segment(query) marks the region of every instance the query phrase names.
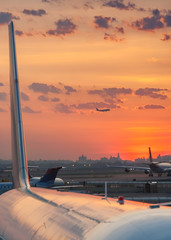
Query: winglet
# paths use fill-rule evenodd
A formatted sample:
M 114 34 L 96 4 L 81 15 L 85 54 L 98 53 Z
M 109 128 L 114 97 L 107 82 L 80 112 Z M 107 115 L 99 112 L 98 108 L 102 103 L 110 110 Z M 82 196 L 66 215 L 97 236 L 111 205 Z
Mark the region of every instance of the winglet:
M 151 164 L 153 161 L 151 152 L 151 148 L 149 146 L 149 157 Z
M 25 145 L 23 129 L 22 123 L 22 119 L 20 103 L 20 97 L 19 86 L 17 70 L 17 65 L 16 56 L 15 45 L 14 28 L 13 23 L 12 21 L 9 25 L 9 47 L 10 69 L 10 89 L 11 111 L 11 133 L 12 157 L 13 171 L 13 175 L 14 187 L 17 188 L 28 189 L 30 186 L 28 178 L 28 169 L 27 162 Z

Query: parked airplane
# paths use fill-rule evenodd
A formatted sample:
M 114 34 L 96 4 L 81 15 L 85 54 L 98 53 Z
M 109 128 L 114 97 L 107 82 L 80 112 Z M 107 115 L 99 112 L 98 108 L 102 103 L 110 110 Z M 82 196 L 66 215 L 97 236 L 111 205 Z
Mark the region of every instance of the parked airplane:
M 45 176 L 39 177 L 32 177 L 29 173 L 29 182 L 31 187 L 49 188 L 57 187 L 62 186 L 64 185 L 64 181 L 60 178 L 56 178 L 56 176 L 58 172 L 62 167 L 58 167 L 56 168 L 52 168 L 47 170 L 47 172 L 43 175 Z M 13 189 L 13 183 L 11 182 L 0 182 L 0 194 L 1 194 L 12 189 Z
M 10 85 L 11 109 L 12 153 L 13 171 L 14 189 L 5 193 L 0 196 L 0 240 L 36 240 L 40 239 L 49 240 L 67 239 L 78 240 L 92 240 L 96 239 L 103 240 L 129 240 L 134 239 L 145 240 L 148 238 L 151 240 L 170 240 L 171 232 L 170 224 L 171 220 L 171 212 L 170 208 L 157 205 L 151 207 L 147 204 L 128 201 L 120 203 L 112 198 L 102 199 L 101 197 L 84 194 L 57 192 L 49 189 L 35 188 L 30 188 L 28 176 L 28 171 L 22 123 L 19 91 L 16 60 L 15 45 L 13 23 L 11 22 L 9 26 L 10 44 Z
M 166 163 L 162 162 L 163 163 L 159 162 L 153 162 L 151 151 L 150 147 L 149 150 L 149 156 L 150 162 L 149 166 L 150 168 L 151 174 L 153 177 L 153 173 L 158 173 L 159 177 L 160 176 L 164 173 L 168 173 L 168 177 L 169 176 L 171 175 L 171 163 L 165 162 Z
M 149 157 L 150 163 L 148 163 L 148 167 L 145 167 L 141 166 L 143 167 L 131 166 L 118 166 L 118 168 L 124 168 L 126 173 L 127 172 L 128 172 L 136 170 L 142 170 L 147 174 L 149 174 L 149 176 L 153 176 L 153 173 L 158 173 L 158 176 L 160 176 L 164 173 L 169 173 L 166 175 L 170 176 L 171 174 L 171 163 L 155 162 L 153 161 L 151 152 L 151 148 L 149 146 Z
M 96 108 L 96 111 L 105 112 L 110 111 L 110 109 L 100 109 Z
M 56 178 L 56 176 L 58 172 L 62 167 L 58 167 L 56 168 L 52 168 L 47 170 L 47 171 L 43 177 L 32 177 L 29 173 L 29 182 L 31 187 L 38 187 L 51 188 L 56 186 L 60 186 L 64 185 L 64 181 L 60 178 Z

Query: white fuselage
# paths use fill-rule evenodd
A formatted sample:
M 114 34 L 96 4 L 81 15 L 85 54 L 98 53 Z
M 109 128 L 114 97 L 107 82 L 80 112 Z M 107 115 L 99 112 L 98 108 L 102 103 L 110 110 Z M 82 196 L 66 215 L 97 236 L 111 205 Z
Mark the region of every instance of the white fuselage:
M 150 169 L 151 167 L 152 172 L 157 173 L 162 173 L 171 172 L 171 164 L 169 163 L 156 163 L 154 162 L 150 164 Z
M 30 182 L 30 186 L 33 187 L 37 187 L 50 188 L 57 186 L 62 186 L 64 185 L 64 181 L 60 178 L 55 178 L 55 179 L 54 183 L 50 183 L 52 182 L 48 183 L 48 182 L 44 184 L 39 184 L 40 178 L 41 177 L 34 177 L 29 180 Z M 11 182 L 0 182 L 0 195 L 12 189 L 13 189 L 13 183 Z
M 37 187 L 35 186 L 39 187 L 52 188 L 50 187 L 60 186 L 64 185 L 64 181 L 60 178 L 55 178 L 54 182 L 53 183 L 49 182 L 46 182 L 41 184 L 40 181 L 41 178 L 39 177 L 33 177 L 28 181 L 30 182 L 30 186 L 33 187 Z

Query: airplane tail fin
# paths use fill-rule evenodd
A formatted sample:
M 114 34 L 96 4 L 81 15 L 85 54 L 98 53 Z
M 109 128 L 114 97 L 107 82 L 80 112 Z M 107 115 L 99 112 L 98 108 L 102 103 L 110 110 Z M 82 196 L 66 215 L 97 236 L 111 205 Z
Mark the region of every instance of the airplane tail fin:
M 149 157 L 151 164 L 153 161 L 151 152 L 151 148 L 149 146 Z
M 23 129 L 22 123 L 22 119 L 20 101 L 19 83 L 18 80 L 17 67 L 16 54 L 15 45 L 14 28 L 13 23 L 12 21 L 9 25 L 9 47 L 10 69 L 10 90 L 11 112 L 11 134 L 12 156 L 13 172 L 13 176 L 14 188 L 21 188 L 26 190 L 30 188 L 28 177 L 28 169 L 27 162 L 25 145 Z
M 44 176 L 40 179 L 40 183 L 44 183 L 51 182 L 53 183 L 54 182 L 58 172 L 62 167 L 58 167 L 54 168 L 48 169 Z

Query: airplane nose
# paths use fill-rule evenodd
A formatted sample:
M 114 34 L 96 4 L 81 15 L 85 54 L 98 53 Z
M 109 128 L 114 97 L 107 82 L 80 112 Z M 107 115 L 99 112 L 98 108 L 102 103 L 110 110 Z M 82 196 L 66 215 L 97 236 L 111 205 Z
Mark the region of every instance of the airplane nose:
M 170 239 L 171 233 L 171 229 L 170 225 L 171 219 L 171 209 L 146 209 L 148 210 L 135 211 L 137 212 L 123 214 L 122 216 L 110 220 L 110 221 L 99 224 L 87 237 L 86 240 L 91 240 L 95 239 L 102 240 L 137 240 L 135 239 L 142 240 L 148 240 L 146 239 L 155 240 L 166 240 Z

